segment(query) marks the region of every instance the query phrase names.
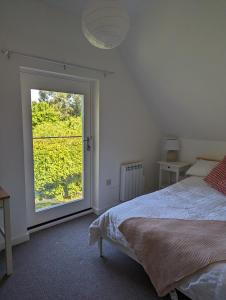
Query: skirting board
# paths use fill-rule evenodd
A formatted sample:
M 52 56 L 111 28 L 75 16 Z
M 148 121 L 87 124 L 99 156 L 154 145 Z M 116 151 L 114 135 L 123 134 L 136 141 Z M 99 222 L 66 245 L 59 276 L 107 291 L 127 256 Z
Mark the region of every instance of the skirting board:
M 16 237 L 12 239 L 12 244 L 13 246 L 26 242 L 30 240 L 30 233 L 32 233 L 41 230 L 66 222 L 79 217 L 90 214 L 94 212 L 93 209 L 90 209 L 90 210 L 68 217 L 65 218 L 45 225 L 41 226 L 38 227 L 28 231 L 24 236 Z M 5 248 L 5 244 L 3 239 L 1 242 L 0 240 L 0 251 L 4 249 Z
M 48 224 L 41 225 L 35 228 L 29 230 L 29 234 L 30 233 L 36 232 L 53 226 L 66 222 L 67 222 L 76 218 L 78 218 L 82 216 L 88 215 L 89 214 L 94 213 L 94 211 L 93 209 L 89 209 L 89 210 L 79 213 L 73 215 L 68 217 L 66 217 L 62 219 L 48 223 Z
M 93 208 L 93 210 L 94 214 L 98 216 L 105 212 L 107 210 L 105 209 L 101 209 Z
M 93 208 L 93 211 L 95 215 L 99 216 L 105 212 L 109 209 L 113 207 L 114 206 L 106 208 L 105 209 L 101 209 Z
M 98 216 L 102 214 L 107 211 L 107 210 L 120 204 L 124 202 L 118 202 L 113 205 L 106 207 L 102 209 L 97 208 L 93 207 L 93 211 L 95 215 L 96 214 Z
M 12 244 L 13 246 L 26 242 L 30 240 L 30 236 L 28 231 L 26 234 L 21 236 L 15 237 L 12 239 Z M 4 249 L 5 249 L 5 244 L 3 239 L 0 243 L 0 251 Z

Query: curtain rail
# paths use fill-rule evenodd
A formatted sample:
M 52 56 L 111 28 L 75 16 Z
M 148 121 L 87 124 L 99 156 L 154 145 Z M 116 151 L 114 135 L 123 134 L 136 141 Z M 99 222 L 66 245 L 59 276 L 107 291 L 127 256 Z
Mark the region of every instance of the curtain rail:
M 13 55 L 17 55 L 25 57 L 32 58 L 39 60 L 47 61 L 47 62 L 63 66 L 64 70 L 68 67 L 76 68 L 85 69 L 101 73 L 106 77 L 108 75 L 113 75 L 114 73 L 114 72 L 102 69 L 95 68 L 73 63 L 56 60 L 49 58 L 44 57 L 30 54 L 21 52 L 15 50 L 5 49 L 1 49 L 1 53 L 9 59 Z

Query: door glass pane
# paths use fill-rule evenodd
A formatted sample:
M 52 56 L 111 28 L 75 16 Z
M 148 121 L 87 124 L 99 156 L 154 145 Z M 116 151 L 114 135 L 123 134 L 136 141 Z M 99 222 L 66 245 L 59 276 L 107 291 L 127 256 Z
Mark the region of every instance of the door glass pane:
M 31 89 L 32 124 L 33 146 L 34 179 L 35 199 L 35 211 L 52 207 L 61 204 L 65 204 L 72 201 L 83 199 L 83 116 L 84 96 L 79 94 Z

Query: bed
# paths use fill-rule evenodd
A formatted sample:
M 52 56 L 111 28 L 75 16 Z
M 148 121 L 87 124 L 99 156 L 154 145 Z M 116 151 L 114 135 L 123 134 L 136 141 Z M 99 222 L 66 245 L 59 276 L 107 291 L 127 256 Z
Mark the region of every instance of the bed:
M 125 220 L 132 217 L 165 218 L 195 220 L 219 220 L 226 221 L 226 196 L 208 186 L 204 181 L 202 177 L 191 176 L 165 189 L 136 198 L 135 199 L 121 204 L 110 209 L 95 220 L 90 227 L 90 243 L 93 244 L 98 241 L 102 250 L 102 239 L 108 240 L 118 248 L 134 259 L 137 260 L 135 255 L 117 227 Z M 213 264 L 199 272 L 182 281 L 179 290 L 193 300 L 225 300 L 226 290 L 226 263 L 222 262 Z

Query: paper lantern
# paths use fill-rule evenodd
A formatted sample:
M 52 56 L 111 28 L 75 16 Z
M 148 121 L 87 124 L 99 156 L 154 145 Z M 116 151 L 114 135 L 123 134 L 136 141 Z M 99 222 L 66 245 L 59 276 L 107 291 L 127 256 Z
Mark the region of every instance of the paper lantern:
M 85 36 L 90 43 L 94 46 L 103 49 L 111 49 L 116 47 L 120 45 L 125 38 L 128 32 L 130 23 L 128 15 L 126 11 L 122 6 L 119 0 L 90 0 L 87 5 L 82 15 L 82 30 Z

